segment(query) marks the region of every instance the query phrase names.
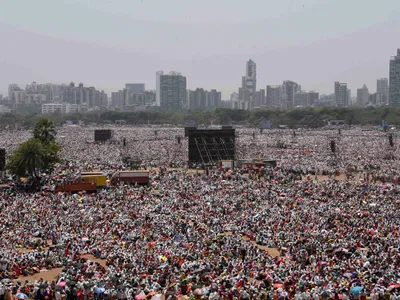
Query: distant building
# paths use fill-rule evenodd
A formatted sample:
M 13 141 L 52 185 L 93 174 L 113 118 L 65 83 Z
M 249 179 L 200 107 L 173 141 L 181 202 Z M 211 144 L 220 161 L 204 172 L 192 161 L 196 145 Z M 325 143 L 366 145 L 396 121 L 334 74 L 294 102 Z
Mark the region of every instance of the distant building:
M 397 49 L 397 56 L 392 57 L 390 61 L 389 80 L 389 105 L 396 106 L 400 106 L 400 49 Z
M 26 101 L 26 92 L 23 90 L 15 90 L 17 91 L 13 91 L 11 95 L 12 102 L 15 104 L 27 104 Z
M 113 107 L 118 109 L 122 109 L 126 106 L 127 106 L 129 102 L 129 98 L 130 94 L 128 89 L 122 89 L 124 90 L 120 90 L 117 92 L 112 92 L 111 95 L 111 103 Z
M 334 99 L 336 106 L 341 107 L 345 107 L 349 106 L 349 92 L 347 87 L 347 83 L 334 82 Z
M 42 114 L 49 114 L 57 112 L 57 111 L 62 112 L 63 106 L 63 104 L 61 103 L 47 103 L 42 105 Z
M 257 78 L 256 67 L 256 63 L 250 59 L 246 64 L 246 71 L 245 76 L 242 77 L 242 85 L 239 91 L 239 108 L 248 110 L 254 108 L 254 103 L 256 90 Z
M 314 106 L 314 104 L 318 102 L 319 98 L 319 93 L 315 91 L 299 91 L 301 92 L 296 92 L 294 95 L 294 106 L 297 107 L 307 107 Z
M 140 93 L 131 93 L 128 89 L 129 93 L 128 99 L 129 98 L 127 105 L 133 107 L 137 107 L 135 108 L 150 106 L 155 106 L 156 102 L 156 91 L 144 91 Z
M 357 90 L 357 105 L 361 107 L 363 107 L 367 105 L 369 101 L 369 91 L 366 85 L 364 84 L 362 88 L 358 89 Z
M 267 85 L 266 92 L 266 104 L 268 108 L 282 108 L 282 96 L 283 92 L 282 90 L 282 86 L 278 85 Z
M 125 88 L 129 90 L 131 93 L 138 94 L 144 93 L 145 89 L 145 84 L 143 83 L 129 83 L 125 85 Z
M 303 91 L 299 91 L 300 92 L 296 92 L 294 95 L 293 103 L 294 107 L 299 107 L 297 106 L 304 107 L 310 106 L 309 105 L 309 99 L 308 92 Z
M 163 71 L 157 71 L 156 74 L 156 106 L 161 106 L 161 75 L 163 75 Z
M 266 104 L 266 100 L 265 89 L 261 89 L 258 91 L 256 91 L 255 96 L 254 106 L 256 107 L 260 107 L 265 105 Z
M 239 109 L 239 94 L 235 92 L 231 94 L 230 98 L 231 108 L 235 109 Z
M 190 109 L 205 109 L 207 104 L 207 91 L 201 88 L 197 88 L 197 89 L 193 91 L 189 91 L 189 102 L 188 104 Z
M 352 94 L 351 89 L 347 89 L 347 93 L 348 105 L 349 106 L 353 105 L 356 101 L 356 97 L 352 97 Z
M 388 99 L 389 93 L 389 83 L 388 78 L 379 78 L 381 79 L 377 79 L 377 88 L 376 92 L 379 93 L 384 94 Z
M 238 108 L 244 110 L 249 110 L 251 106 L 251 97 L 252 99 L 251 93 L 252 92 L 245 88 L 239 88 L 239 94 L 238 92 L 239 97 Z
M 221 106 L 222 98 L 222 93 L 216 90 L 217 89 L 213 89 L 207 92 L 207 107 L 212 108 Z
M 27 85 L 24 91 L 15 84 L 9 85 L 9 102 L 17 111 L 25 107 L 36 106 L 40 109 L 42 104 L 49 103 L 49 104 L 58 103 L 67 103 L 77 105 L 79 111 L 84 111 L 96 108 L 108 106 L 108 99 L 107 94 L 102 91 L 97 90 L 93 87 L 84 87 L 82 83 L 77 86 L 72 82 L 68 85 L 60 85 L 48 83 L 40 84 L 33 82 Z
M 214 89 L 215 90 L 208 91 L 201 88 L 197 88 L 197 89 L 193 91 L 189 91 L 189 96 L 188 107 L 191 109 L 206 109 L 210 108 L 219 107 L 221 104 L 221 93 Z
M 336 105 L 335 98 L 334 94 L 329 94 L 331 95 L 320 95 L 319 99 L 315 102 L 314 102 L 313 106 L 318 107 L 329 107 L 334 106 Z
M 10 102 L 15 104 L 16 103 L 15 96 L 15 92 L 19 91 L 23 91 L 22 90 L 17 84 L 9 84 L 8 89 L 8 98 Z
M 385 94 L 378 92 L 377 93 L 371 94 L 369 97 L 369 101 L 368 101 L 370 105 L 377 106 L 382 106 L 387 104 L 388 102 L 387 96 Z
M 63 114 L 75 113 L 78 112 L 78 106 L 77 104 L 63 103 L 45 103 L 47 104 L 42 104 L 42 114 L 49 114 L 57 112 L 59 112 Z
M 301 91 L 301 86 L 295 82 L 291 81 L 284 81 L 282 86 L 283 100 L 283 108 L 285 109 L 289 109 L 293 107 L 294 105 L 294 94 Z
M 186 101 L 186 78 L 179 73 L 175 72 L 172 72 L 167 75 L 160 75 L 160 102 L 161 106 L 165 109 L 183 109 L 185 105 Z
M 315 91 L 309 91 L 308 94 L 308 98 L 309 106 L 314 106 L 319 100 L 319 92 Z

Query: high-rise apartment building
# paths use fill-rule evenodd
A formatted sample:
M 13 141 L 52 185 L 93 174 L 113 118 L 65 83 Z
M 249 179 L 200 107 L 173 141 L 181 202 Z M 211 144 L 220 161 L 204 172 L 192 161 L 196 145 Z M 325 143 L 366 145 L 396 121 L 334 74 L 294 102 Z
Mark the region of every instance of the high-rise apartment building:
M 309 106 L 308 101 L 308 93 L 304 91 L 299 91 L 295 93 L 293 97 L 293 107 L 305 107 Z
M 207 105 L 207 91 L 206 91 L 202 88 L 197 88 L 197 89 L 193 91 L 189 91 L 189 102 L 188 104 L 190 109 L 205 109 Z
M 145 89 L 145 84 L 143 83 L 127 83 L 126 85 L 125 83 L 125 88 L 129 90 L 132 94 L 133 93 L 137 94 L 144 93 Z
M 156 106 L 161 106 L 161 75 L 163 75 L 163 71 L 157 71 L 156 74 Z
M 389 105 L 396 106 L 400 106 L 400 49 L 397 49 L 397 55 L 391 58 L 390 62 L 389 79 Z
M 318 102 L 319 98 L 319 93 L 315 91 L 299 91 L 294 94 L 294 106 L 297 107 L 295 106 L 305 107 L 314 106 L 314 104 Z
M 131 106 L 137 107 L 146 106 L 154 106 L 156 102 L 156 92 L 154 91 L 145 91 L 141 93 L 131 93 L 129 96 L 129 101 L 128 105 Z
M 235 109 L 239 109 L 239 94 L 235 92 L 231 94 L 230 97 L 231 108 Z
M 349 93 L 351 93 L 349 89 L 348 91 L 347 84 L 347 83 L 334 82 L 334 99 L 336 106 L 341 107 L 345 107 L 349 106 Z
M 257 90 L 255 94 L 254 107 L 260 107 L 265 105 L 265 89 L 260 89 L 258 92 Z
M 254 104 L 256 89 L 257 78 L 256 67 L 256 63 L 250 59 L 246 64 L 246 71 L 245 76 L 242 77 L 242 85 L 240 90 L 239 88 L 239 96 L 240 108 L 243 109 L 252 109 L 254 108 Z
M 175 72 L 172 72 L 167 75 L 160 75 L 160 102 L 161 106 L 165 109 L 181 109 L 185 107 L 186 101 L 186 78 L 179 73 Z
M 309 91 L 308 94 L 308 98 L 309 106 L 314 106 L 319 100 L 319 92 L 315 91 Z
M 111 95 L 111 100 L 112 106 L 116 108 L 121 109 L 125 108 L 129 103 L 129 98 L 130 94 L 129 90 L 125 88 L 126 89 L 120 90 L 117 92 L 112 92 Z
M 202 88 L 197 88 L 197 89 L 193 91 L 189 91 L 188 100 L 188 107 L 191 109 L 206 109 L 210 108 L 219 107 L 221 104 L 221 93 L 214 89 L 210 91 L 205 90 Z
M 72 105 L 77 105 L 79 111 L 84 111 L 96 108 L 97 107 L 104 107 L 108 105 L 108 99 L 107 94 L 102 91 L 97 90 L 93 87 L 84 87 L 82 83 L 77 86 L 72 82 L 68 85 L 61 85 L 48 83 L 44 84 L 40 84 L 33 82 L 27 85 L 24 91 L 14 84 L 9 86 L 9 102 L 14 106 L 16 110 L 24 106 L 35 105 L 39 105 L 47 103 L 68 103 Z
M 385 94 L 377 92 L 378 93 L 371 94 L 369 98 L 369 103 L 375 106 L 380 106 L 387 105 L 387 98 Z
M 362 88 L 358 89 L 357 90 L 357 105 L 363 107 L 367 105 L 369 101 L 369 91 L 366 85 L 364 84 Z
M 283 108 L 286 109 L 291 109 L 294 105 L 294 94 L 301 91 L 301 86 L 295 82 L 291 81 L 284 81 L 282 86 L 283 98 Z
M 267 107 L 272 108 L 282 108 L 282 86 L 280 85 L 267 85 L 266 90 L 266 103 Z
M 220 92 L 215 89 L 213 89 L 207 92 L 207 107 L 211 108 L 214 107 L 220 107 L 221 105 L 222 100 L 222 96 L 221 92 Z
M 389 85 L 388 78 L 379 78 L 381 79 L 377 79 L 377 88 L 376 92 L 379 93 L 384 94 L 387 98 L 389 94 Z

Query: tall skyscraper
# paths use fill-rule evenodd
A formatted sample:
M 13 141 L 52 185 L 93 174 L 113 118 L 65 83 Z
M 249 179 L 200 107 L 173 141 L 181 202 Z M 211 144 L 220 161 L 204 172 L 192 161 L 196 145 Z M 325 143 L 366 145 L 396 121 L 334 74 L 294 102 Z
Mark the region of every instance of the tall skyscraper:
M 381 79 L 377 79 L 377 93 L 380 93 L 386 95 L 387 98 L 389 94 L 389 89 L 388 78 L 379 78 Z
M 187 95 L 186 86 L 186 78 L 179 73 L 175 72 L 172 72 L 167 75 L 160 75 L 160 102 L 161 106 L 165 109 L 181 109 L 185 107 Z
M 207 93 L 207 106 L 210 107 L 218 107 L 221 105 L 222 99 L 222 93 L 217 91 L 218 90 L 213 89 L 208 92 Z
M 283 98 L 283 108 L 287 109 L 291 109 L 294 105 L 294 94 L 301 91 L 301 86 L 295 82 L 291 81 L 284 81 L 282 86 Z
M 294 106 L 299 106 L 306 107 L 313 106 L 319 99 L 319 93 L 315 91 L 299 91 L 294 94 Z
M 347 106 L 351 106 L 356 100 L 356 96 L 355 99 L 353 99 L 351 89 L 348 88 L 347 91 L 347 96 L 348 102 Z
M 239 104 L 239 94 L 237 93 L 232 93 L 230 96 L 231 108 L 236 109 L 240 109 Z
M 129 90 L 132 93 L 137 94 L 144 93 L 145 89 L 145 84 L 143 83 L 127 83 L 125 86 L 125 88 Z
M 400 49 L 397 49 L 397 56 L 392 57 L 390 61 L 389 80 L 389 105 L 396 106 L 400 106 Z
M 197 89 L 193 91 L 189 91 L 188 103 L 188 107 L 191 109 L 206 109 L 215 107 L 219 107 L 221 104 L 221 93 L 214 89 L 210 91 L 205 90 L 202 88 L 197 88 Z
M 202 88 L 197 88 L 196 90 L 192 91 L 189 92 L 189 102 L 188 104 L 190 109 L 205 109 L 207 105 L 207 91 L 206 91 Z
M 162 74 L 163 76 L 163 71 L 157 71 L 156 74 L 156 106 L 161 106 L 161 83 L 160 78 Z
M 366 85 L 364 84 L 362 88 L 358 89 L 357 90 L 357 105 L 363 107 L 367 105 L 369 101 L 369 91 Z
M 295 93 L 294 92 L 293 101 L 293 106 L 296 107 L 305 107 L 309 106 L 308 103 L 308 93 L 304 91 L 299 91 Z
M 334 82 L 334 98 L 335 104 L 339 107 L 345 107 L 349 106 L 349 91 L 347 88 L 347 83 Z
M 260 107 L 264 105 L 265 105 L 265 90 L 263 89 L 258 90 L 260 91 L 256 91 L 255 95 L 255 99 L 254 103 L 255 107 Z
M 245 76 L 242 77 L 242 84 L 241 91 L 239 91 L 239 99 L 241 103 L 241 108 L 244 109 L 252 109 L 254 108 L 254 104 L 256 89 L 257 76 L 256 71 L 256 63 L 250 59 L 246 64 L 246 71 Z
M 266 90 L 266 99 L 267 107 L 270 108 L 282 108 L 282 86 L 280 85 L 267 85 Z
M 308 94 L 308 98 L 309 104 L 310 106 L 314 106 L 319 100 L 319 92 L 315 91 L 309 91 Z

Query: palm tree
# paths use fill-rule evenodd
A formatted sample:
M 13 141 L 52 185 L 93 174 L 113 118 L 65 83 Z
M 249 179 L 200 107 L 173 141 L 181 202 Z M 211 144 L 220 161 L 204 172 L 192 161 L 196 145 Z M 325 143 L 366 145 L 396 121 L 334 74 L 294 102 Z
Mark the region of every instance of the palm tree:
M 48 119 L 40 119 L 36 124 L 33 133 L 34 138 L 39 140 L 40 142 L 45 143 L 55 142 L 56 131 L 53 122 Z
M 32 175 L 38 177 L 40 173 L 38 172 L 44 167 L 46 155 L 42 144 L 40 140 L 36 139 L 31 139 L 21 144 L 19 148 L 12 154 L 6 167 L 11 170 L 12 173 L 19 176 Z

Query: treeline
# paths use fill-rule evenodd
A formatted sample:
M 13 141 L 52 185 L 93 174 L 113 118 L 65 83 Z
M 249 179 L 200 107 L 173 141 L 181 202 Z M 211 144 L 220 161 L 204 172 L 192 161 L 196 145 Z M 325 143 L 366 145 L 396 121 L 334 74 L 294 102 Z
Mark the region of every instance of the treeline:
M 61 125 L 69 121 L 76 123 L 81 121 L 87 124 L 111 124 L 123 119 L 127 124 L 135 125 L 154 124 L 184 124 L 188 120 L 194 120 L 197 125 L 203 124 L 208 125 L 214 124 L 227 125 L 235 124 L 238 125 L 249 125 L 258 126 L 262 120 L 270 120 L 273 125 L 285 125 L 291 128 L 299 127 L 316 128 L 325 126 L 329 120 L 343 120 L 350 125 L 380 125 L 383 119 L 391 125 L 400 125 L 400 108 L 391 107 L 345 108 L 328 107 L 324 108 L 306 108 L 287 110 L 275 110 L 259 109 L 251 111 L 220 108 L 208 111 L 167 111 L 155 110 L 132 112 L 109 111 L 101 112 L 80 113 L 64 115 L 57 113 L 45 116 L 57 125 Z M 29 115 L 5 114 L 0 117 L 0 126 L 3 128 L 17 124 L 23 127 L 33 127 L 41 115 Z

